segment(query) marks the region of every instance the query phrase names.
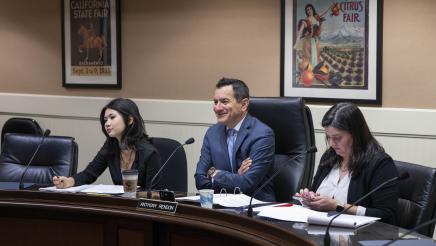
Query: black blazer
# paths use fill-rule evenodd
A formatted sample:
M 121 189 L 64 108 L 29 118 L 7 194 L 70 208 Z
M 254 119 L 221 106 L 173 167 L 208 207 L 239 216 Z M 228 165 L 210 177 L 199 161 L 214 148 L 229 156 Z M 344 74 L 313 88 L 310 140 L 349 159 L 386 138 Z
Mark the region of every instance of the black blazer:
M 347 203 L 350 204 L 354 202 L 380 184 L 387 180 L 398 176 L 398 172 L 394 163 L 391 157 L 385 153 L 378 153 L 363 166 L 361 173 L 357 176 L 352 176 L 350 182 L 348 192 Z M 392 182 L 371 195 L 358 204 L 366 208 L 365 216 L 379 217 L 384 222 L 395 224 L 395 215 L 398 203 L 398 196 L 399 192 L 397 182 Z M 331 167 L 327 166 L 319 166 L 312 185 L 311 190 L 316 191 L 325 177 L 329 174 Z
M 101 149 L 94 158 L 83 171 L 74 175 L 75 185 L 80 185 L 93 183 L 105 170 L 108 166 L 112 180 L 115 185 L 122 185 L 122 178 L 120 164 L 120 156 L 116 154 L 103 154 Z M 138 169 L 138 185 L 144 188 L 148 188 L 152 178 L 158 171 L 161 165 L 161 159 L 159 154 L 155 147 L 148 143 L 140 143 L 136 148 L 136 153 L 134 162 L 132 165 L 132 169 Z M 159 178 L 157 178 L 153 187 L 154 189 Z

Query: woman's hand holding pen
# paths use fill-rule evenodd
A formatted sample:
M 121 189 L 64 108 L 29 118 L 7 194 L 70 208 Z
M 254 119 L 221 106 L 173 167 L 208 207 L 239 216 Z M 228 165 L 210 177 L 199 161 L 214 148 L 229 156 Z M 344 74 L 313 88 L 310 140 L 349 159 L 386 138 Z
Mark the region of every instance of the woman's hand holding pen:
M 53 183 L 56 187 L 57 188 L 67 188 L 73 186 L 74 186 L 75 180 L 74 182 L 74 178 L 70 177 L 60 176 L 54 176 L 53 179 Z

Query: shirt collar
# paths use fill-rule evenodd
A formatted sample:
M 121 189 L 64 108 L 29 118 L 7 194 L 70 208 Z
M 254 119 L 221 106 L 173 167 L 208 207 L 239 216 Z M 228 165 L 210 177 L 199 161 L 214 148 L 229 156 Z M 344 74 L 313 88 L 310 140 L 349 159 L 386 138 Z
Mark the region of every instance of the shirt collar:
M 247 115 L 247 113 L 236 125 L 233 129 L 237 132 L 239 132 L 240 129 L 243 122 Z M 226 130 L 228 131 L 229 129 L 227 126 Z

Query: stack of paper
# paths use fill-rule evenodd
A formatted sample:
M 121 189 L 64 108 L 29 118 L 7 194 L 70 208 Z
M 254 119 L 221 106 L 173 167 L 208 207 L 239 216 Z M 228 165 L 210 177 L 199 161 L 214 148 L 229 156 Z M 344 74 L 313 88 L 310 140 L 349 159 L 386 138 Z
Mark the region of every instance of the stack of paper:
M 239 207 L 244 207 L 248 206 L 250 201 L 250 197 L 244 194 L 235 194 L 237 195 L 229 194 L 214 194 L 213 201 L 214 204 L 216 204 L 220 205 L 224 207 L 228 207 L 232 208 Z M 184 197 L 176 198 L 176 200 L 183 201 L 183 200 L 188 201 L 199 201 L 201 197 L 197 196 L 187 196 L 189 197 Z M 263 202 L 253 198 L 252 205 L 261 204 L 267 204 L 267 202 Z
M 270 206 L 263 209 L 259 212 L 258 216 L 266 217 L 281 220 L 287 221 L 302 222 L 308 222 L 308 217 L 311 216 L 316 216 L 322 214 L 322 212 L 318 212 L 307 208 L 305 208 L 299 205 L 293 205 L 291 206 Z
M 51 187 L 41 188 L 38 190 L 45 191 L 59 192 L 74 193 L 80 192 L 83 193 L 88 193 L 109 194 L 120 194 L 124 193 L 124 191 L 123 186 L 119 185 L 107 185 L 100 184 L 96 185 L 84 185 L 71 187 L 63 189 L 59 189 L 54 186 Z
M 332 226 L 351 228 L 357 228 L 380 219 L 380 218 L 365 216 L 361 216 L 345 214 L 342 214 L 333 221 Z M 308 216 L 308 223 L 310 224 L 327 225 L 334 216 L 328 216 L 326 213 L 322 215 L 312 216 Z
M 299 205 L 294 205 L 292 206 L 270 206 L 265 208 L 260 211 L 258 215 L 261 216 L 285 221 L 304 222 L 311 224 L 323 225 L 327 225 L 333 217 L 324 212 L 320 212 L 316 211 L 303 207 Z M 379 220 L 379 218 L 363 216 L 350 215 L 346 214 L 342 214 L 337 218 L 333 221 L 332 226 L 351 228 L 356 228 L 369 223 Z

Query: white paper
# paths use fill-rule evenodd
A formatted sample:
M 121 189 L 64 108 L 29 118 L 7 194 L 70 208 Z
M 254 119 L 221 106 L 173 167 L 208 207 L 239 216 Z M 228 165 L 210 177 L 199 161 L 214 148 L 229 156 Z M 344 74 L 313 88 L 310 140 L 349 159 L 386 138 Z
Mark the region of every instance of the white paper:
M 186 201 L 198 201 L 198 202 L 200 201 L 200 197 L 198 196 L 187 196 L 183 197 L 178 197 L 174 198 L 177 200 Z M 215 198 L 215 195 L 214 196 Z
M 50 187 L 42 188 L 38 189 L 41 191 L 47 191 L 64 193 L 75 193 L 79 192 L 86 193 L 110 194 L 120 194 L 124 193 L 124 191 L 123 186 L 119 185 L 106 185 L 101 184 L 97 185 L 87 185 L 75 186 L 63 189 L 59 189 L 54 186 Z
M 122 185 L 106 185 L 100 184 L 98 185 L 94 185 L 86 189 L 80 191 L 80 192 L 87 193 L 109 194 L 122 194 L 124 193 L 124 189 Z
M 345 214 L 342 214 L 333 221 L 332 226 L 342 227 L 349 228 L 357 228 L 380 219 L 380 218 L 365 216 L 361 216 Z M 322 214 L 324 215 L 309 216 L 307 222 L 310 224 L 327 225 L 334 216 L 327 216 L 327 214 Z
M 271 218 L 281 220 L 288 221 L 301 222 L 305 222 L 307 223 L 309 215 L 310 216 L 315 216 L 319 214 L 325 214 L 327 213 L 319 212 L 315 211 L 307 208 L 305 208 L 299 205 L 295 205 L 287 207 L 282 207 L 272 206 L 264 208 L 258 215 L 259 216 Z
M 270 204 L 262 206 L 257 206 L 253 208 L 253 211 L 256 212 L 260 212 L 270 207 L 279 207 L 287 204 L 289 203 L 282 203 L 278 204 Z
M 250 197 L 244 194 L 235 194 L 237 195 L 229 194 L 214 194 L 213 199 L 213 204 L 217 204 L 222 206 L 225 207 L 243 207 L 248 206 L 250 201 Z M 201 197 L 197 196 L 189 196 L 185 197 L 181 197 L 175 199 L 177 200 L 194 201 L 199 201 Z M 266 204 L 269 202 L 263 202 L 253 198 L 252 205 L 261 204 Z
M 88 188 L 92 186 L 93 185 L 83 185 L 79 186 L 75 186 L 67 188 L 56 188 L 56 186 L 49 187 L 39 188 L 40 191 L 47 191 L 64 193 L 75 193 L 80 192 L 80 191 Z
M 327 225 L 334 216 L 330 216 L 325 212 L 320 212 L 309 209 L 299 205 L 294 205 L 289 207 L 285 207 L 269 206 L 262 209 L 258 215 L 259 216 L 282 220 L 286 221 L 303 222 L 311 224 L 323 225 Z M 332 224 L 333 226 L 351 228 L 356 228 L 361 226 L 375 221 L 381 219 L 376 217 L 360 216 L 343 214 L 334 220 Z

